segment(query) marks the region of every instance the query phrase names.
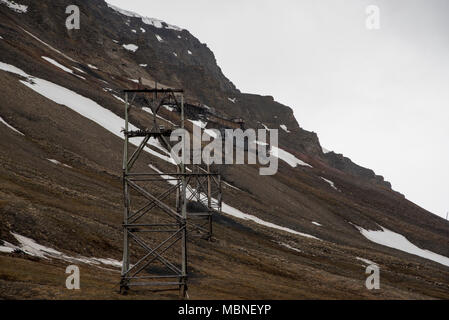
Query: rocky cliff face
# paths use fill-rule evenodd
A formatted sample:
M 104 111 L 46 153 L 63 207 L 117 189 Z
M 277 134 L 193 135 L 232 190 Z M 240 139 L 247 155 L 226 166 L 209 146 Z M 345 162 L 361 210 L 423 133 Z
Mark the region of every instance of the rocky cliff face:
M 38 6 L 31 5 L 27 13 L 29 27 L 45 34 L 43 38 L 69 54 L 83 56 L 100 66 L 103 71 L 117 78 L 134 79 L 144 76 L 164 84 L 184 88 L 193 101 L 212 107 L 228 118 L 241 117 L 246 120 L 247 127 L 256 128 L 263 128 L 262 124 L 270 128 L 280 129 L 280 144 L 290 150 L 317 158 L 338 170 L 356 176 L 369 182 L 374 182 L 389 187 L 389 183 L 383 181 L 383 177 L 375 175 L 374 171 L 357 166 L 348 158 L 331 154 L 324 156 L 317 134 L 301 129 L 293 115 L 292 109 L 277 102 L 271 97 L 242 93 L 225 77 L 217 64 L 213 52 L 185 29 L 170 25 L 165 22 L 141 16 L 110 5 L 103 1 L 81 1 L 81 30 L 68 30 L 64 27 L 66 18 L 65 9 L 70 1 L 55 1 L 50 5 L 44 2 Z M 126 45 L 134 45 L 138 48 L 134 51 L 125 49 Z M 281 129 L 280 125 L 286 125 L 290 134 Z
M 20 0 L 20 4 L 10 1 L 0 0 L 0 118 L 0 232 L 0 298 L 30 297 L 35 298 L 79 297 L 86 298 L 120 298 L 110 288 L 118 279 L 117 269 L 107 271 L 99 261 L 109 262 L 108 267 L 115 268 L 112 260 L 96 260 L 92 258 L 112 259 L 120 264 L 122 240 L 122 203 L 121 164 L 123 143 L 120 131 L 124 110 L 122 89 L 136 87 L 139 78 L 185 89 L 187 102 L 191 105 L 190 120 L 197 120 L 194 106 L 201 106 L 226 119 L 242 117 L 247 128 L 279 128 L 281 150 L 278 173 L 273 176 L 259 176 L 257 167 L 248 165 L 230 166 L 223 169 L 225 210 L 214 221 L 215 242 L 189 241 L 190 273 L 194 280 L 189 294 L 195 298 L 449 298 L 449 272 L 443 256 L 449 256 L 449 223 L 408 201 L 372 170 L 360 167 L 344 156 L 331 152 L 323 153 L 317 134 L 301 129 L 290 108 L 278 103 L 271 97 L 242 93 L 223 75 L 211 51 L 187 31 L 158 20 L 143 17 L 110 6 L 102 0 L 80 1 L 65 0 L 43 1 Z M 59 279 L 64 272 L 68 256 L 84 262 L 87 285 L 81 296 L 71 295 L 59 287 Z M 367 291 L 364 286 L 366 258 L 381 266 L 384 292 Z M 153 153 L 145 154 L 137 167 L 147 170 L 150 163 L 166 173 L 173 170 L 154 145 L 148 145 Z M 73 3 L 81 9 L 81 30 L 67 30 L 65 8 Z M 144 129 L 153 119 L 143 108 L 133 108 L 129 117 L 136 126 Z M 395 243 L 375 242 L 373 236 L 405 240 L 409 248 L 430 250 L 434 253 L 433 260 L 421 252 L 395 247 Z M 176 112 L 163 109 L 157 123 L 169 127 L 180 118 Z M 60 252 L 51 254 L 51 260 L 29 239 Z M 174 297 L 169 294 L 135 293 L 135 297 Z M 135 105 L 143 107 L 145 101 L 135 100 Z M 155 185 L 162 192 L 164 186 Z

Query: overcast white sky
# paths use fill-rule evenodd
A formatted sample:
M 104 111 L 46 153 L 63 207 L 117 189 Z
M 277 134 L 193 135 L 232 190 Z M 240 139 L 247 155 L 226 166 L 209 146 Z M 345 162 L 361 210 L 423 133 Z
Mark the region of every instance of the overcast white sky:
M 443 0 L 229 0 L 169 0 L 159 1 L 137 0 L 107 0 L 111 4 L 185 28 L 213 51 L 224 73 L 241 91 L 274 96 L 276 100 L 293 108 L 296 117 L 301 127 L 318 133 L 322 146 L 343 154 L 362 166 L 369 167 L 392 183 L 394 189 L 406 195 L 408 199 L 434 213 L 444 217 L 449 209 L 449 13 L 449 1 Z M 365 26 L 366 14 L 365 10 L 368 5 L 377 5 L 380 10 L 380 30 L 368 30 Z

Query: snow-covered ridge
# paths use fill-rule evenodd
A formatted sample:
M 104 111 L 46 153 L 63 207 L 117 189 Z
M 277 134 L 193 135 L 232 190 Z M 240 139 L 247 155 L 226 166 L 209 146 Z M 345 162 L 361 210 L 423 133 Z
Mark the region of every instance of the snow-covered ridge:
M 425 259 L 431 260 L 446 266 L 449 266 L 449 258 L 435 253 L 428 250 L 422 249 L 410 242 L 407 238 L 402 235 L 382 227 L 382 231 L 378 231 L 366 230 L 360 227 L 356 226 L 356 227 L 361 233 L 364 236 L 369 240 L 378 244 L 399 250 L 406 252 L 410 254 L 419 256 Z
M 13 1 L 7 0 L 0 0 L 0 4 L 4 4 L 5 5 L 10 9 L 18 13 L 27 13 L 28 9 L 28 6 L 19 4 Z
M 177 31 L 182 31 L 183 29 L 173 25 L 170 25 L 163 21 L 158 19 L 146 17 L 140 15 L 134 12 L 128 11 L 107 3 L 108 7 L 119 13 L 128 17 L 140 18 L 144 24 L 151 25 L 157 28 L 162 28 L 169 29 Z

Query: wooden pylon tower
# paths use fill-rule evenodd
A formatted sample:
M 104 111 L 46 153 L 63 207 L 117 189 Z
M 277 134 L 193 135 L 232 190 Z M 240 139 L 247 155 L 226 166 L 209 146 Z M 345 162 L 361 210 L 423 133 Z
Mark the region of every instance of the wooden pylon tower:
M 134 165 L 152 138 L 159 140 L 163 147 L 171 151 L 169 140 L 172 130 L 157 125 L 156 119 L 162 106 L 173 105 L 181 112 L 181 128 L 184 128 L 184 98 L 182 89 L 154 89 L 125 90 L 125 114 L 123 172 L 124 215 L 123 224 L 124 237 L 123 241 L 123 260 L 120 287 L 120 292 L 125 293 L 133 286 L 143 286 L 165 288 L 179 287 L 180 296 L 185 299 L 187 292 L 188 265 L 187 252 L 187 234 L 197 235 L 210 240 L 212 236 L 212 217 L 214 212 L 221 212 L 221 178 L 219 174 L 211 173 L 209 167 L 205 169 L 199 166 L 187 168 L 185 159 L 176 165 L 176 171 L 167 173 L 155 172 L 154 168 L 145 172 L 135 172 Z M 153 127 L 148 130 L 130 130 L 129 111 L 136 94 L 152 95 L 152 99 L 147 101 L 153 113 Z M 136 206 L 134 199 L 143 199 L 144 203 Z M 188 210 L 188 204 L 195 203 L 196 210 Z M 130 154 L 131 144 L 138 147 Z M 140 139 L 139 143 L 131 142 L 135 139 Z M 160 184 L 165 189 L 160 193 Z

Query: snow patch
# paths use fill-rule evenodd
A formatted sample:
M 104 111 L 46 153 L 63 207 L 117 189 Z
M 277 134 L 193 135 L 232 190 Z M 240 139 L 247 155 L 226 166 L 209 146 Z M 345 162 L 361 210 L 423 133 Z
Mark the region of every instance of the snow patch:
M 217 139 L 220 135 L 220 133 L 218 129 L 204 129 L 204 132 L 211 137 L 215 139 Z
M 122 263 L 116 260 L 108 258 L 99 258 L 75 257 L 69 256 L 61 252 L 49 247 L 44 246 L 39 244 L 34 240 L 18 234 L 11 232 L 11 233 L 16 239 L 20 244 L 19 246 L 14 245 L 5 241 L 4 241 L 4 246 L 0 246 L 0 252 L 10 253 L 16 251 L 14 250 L 19 250 L 23 252 L 28 255 L 45 259 L 51 259 L 53 258 L 71 262 L 77 262 L 89 264 L 94 265 L 102 264 L 117 267 L 121 267 Z
M 86 72 L 79 68 L 75 67 L 72 68 L 81 73 L 86 74 Z
M 95 66 L 90 64 L 88 64 L 88 67 L 95 70 L 97 70 L 99 69 Z
M 52 163 L 57 165 L 61 165 L 61 162 L 57 161 L 59 160 L 51 159 L 46 159 L 51 162 L 52 162 Z
M 236 98 L 232 98 L 232 99 L 228 97 L 228 100 L 231 102 L 235 104 L 236 102 Z
M 303 233 L 284 227 L 265 221 L 257 217 L 244 213 L 237 209 L 230 206 L 223 202 L 222 203 L 222 212 L 226 213 L 227 214 L 244 220 L 248 220 L 264 226 L 270 228 L 275 229 L 293 234 L 301 236 L 318 240 L 322 240 L 318 238 L 308 234 Z
M 0 0 L 0 3 L 5 5 L 10 9 L 16 12 L 17 13 L 27 13 L 28 9 L 28 6 L 19 4 L 13 1 L 7 0 Z
M 414 255 L 419 256 L 425 259 L 431 260 L 446 266 L 449 266 L 449 258 L 433 252 L 418 247 L 412 243 L 404 236 L 382 227 L 382 231 L 366 230 L 360 227 L 356 226 L 363 236 L 369 240 L 378 244 L 399 250 Z
M 123 103 L 126 103 L 125 100 L 118 96 L 114 94 L 111 95 L 118 100 Z
M 302 251 L 294 247 L 293 247 L 286 243 L 280 242 L 277 243 L 289 249 L 300 253 L 301 251 L 302 253 Z
M 189 50 L 187 50 L 187 51 L 189 55 L 193 55 L 193 53 Z
M 155 34 L 155 36 L 159 42 L 163 42 L 164 41 L 162 37 L 157 34 Z
M 11 247 L 7 246 L 0 246 L 0 252 L 5 253 L 11 253 L 15 251 L 15 249 Z M 4 244 L 8 244 L 10 245 L 12 244 L 6 243 Z
M 133 44 L 123 44 L 122 46 L 127 50 L 132 52 L 136 52 L 137 51 L 139 47 L 137 45 Z
M 119 261 L 114 259 L 108 258 L 85 258 L 89 261 L 90 260 L 91 262 L 89 263 L 93 264 L 91 263 L 95 264 L 95 262 L 98 262 L 102 264 L 119 268 L 123 267 L 122 266 L 122 262 Z
M 173 107 L 166 105 L 162 105 L 162 107 L 163 107 L 167 110 L 171 112 L 173 112 L 175 109 Z
M 271 146 L 270 149 L 270 154 L 288 163 L 290 166 L 295 167 L 299 165 L 302 166 L 306 166 L 312 168 L 312 166 L 301 160 L 296 157 L 290 153 L 282 149 L 277 147 Z
M 14 66 L 1 62 L 0 63 L 0 70 L 1 70 L 12 73 L 16 74 L 23 77 L 28 78 L 29 75 L 20 69 Z
M 68 73 L 69 73 L 73 74 L 73 70 L 70 69 L 59 63 L 53 59 L 45 56 L 40 57 L 45 60 L 55 66 L 59 68 Z
M 338 191 L 340 191 L 335 185 L 333 181 L 332 183 L 332 181 L 322 177 L 320 177 L 320 178 L 330 185 L 332 188 Z
M 140 29 L 142 33 L 146 33 L 146 30 L 145 29 L 141 27 Z
M 131 32 L 136 33 L 138 32 L 134 29 L 132 29 Z
M 280 128 L 284 130 L 285 132 L 290 133 L 290 132 L 285 125 L 281 124 L 280 127 Z
M 270 146 L 270 150 L 269 153 L 273 156 L 278 158 L 289 164 L 292 167 L 297 167 L 298 165 L 303 166 L 305 166 L 313 168 L 312 166 L 294 156 L 294 155 L 280 148 L 274 146 Z M 262 145 L 266 145 L 268 144 L 258 141 L 256 141 L 257 144 Z
M 356 259 L 363 262 L 368 265 L 377 265 L 376 263 L 370 260 L 364 258 L 358 257 L 356 257 Z
M 313 221 L 311 223 L 317 226 L 322 226 L 320 223 Z
M 57 160 L 53 159 L 47 159 L 47 160 L 56 165 L 61 165 L 68 168 L 72 168 L 71 166 L 64 164 Z
M 231 184 L 227 182 L 222 180 L 222 183 L 226 184 L 225 185 L 230 187 L 231 188 L 235 189 L 235 190 L 243 192 L 241 189 L 235 186 L 234 186 Z
M 207 126 L 207 122 L 206 122 L 199 120 L 190 120 L 189 118 L 189 121 L 193 123 L 195 125 L 203 129 Z
M 173 55 L 176 57 L 178 57 L 177 53 L 173 52 Z
M 0 123 L 2 123 L 8 127 L 8 128 L 21 135 L 24 136 L 24 134 L 12 126 L 7 123 L 1 116 L 0 119 Z M 1 70 L 1 66 L 0 64 L 0 68 Z
M 149 65 L 145 64 L 139 64 L 139 66 L 143 67 L 147 67 Z

